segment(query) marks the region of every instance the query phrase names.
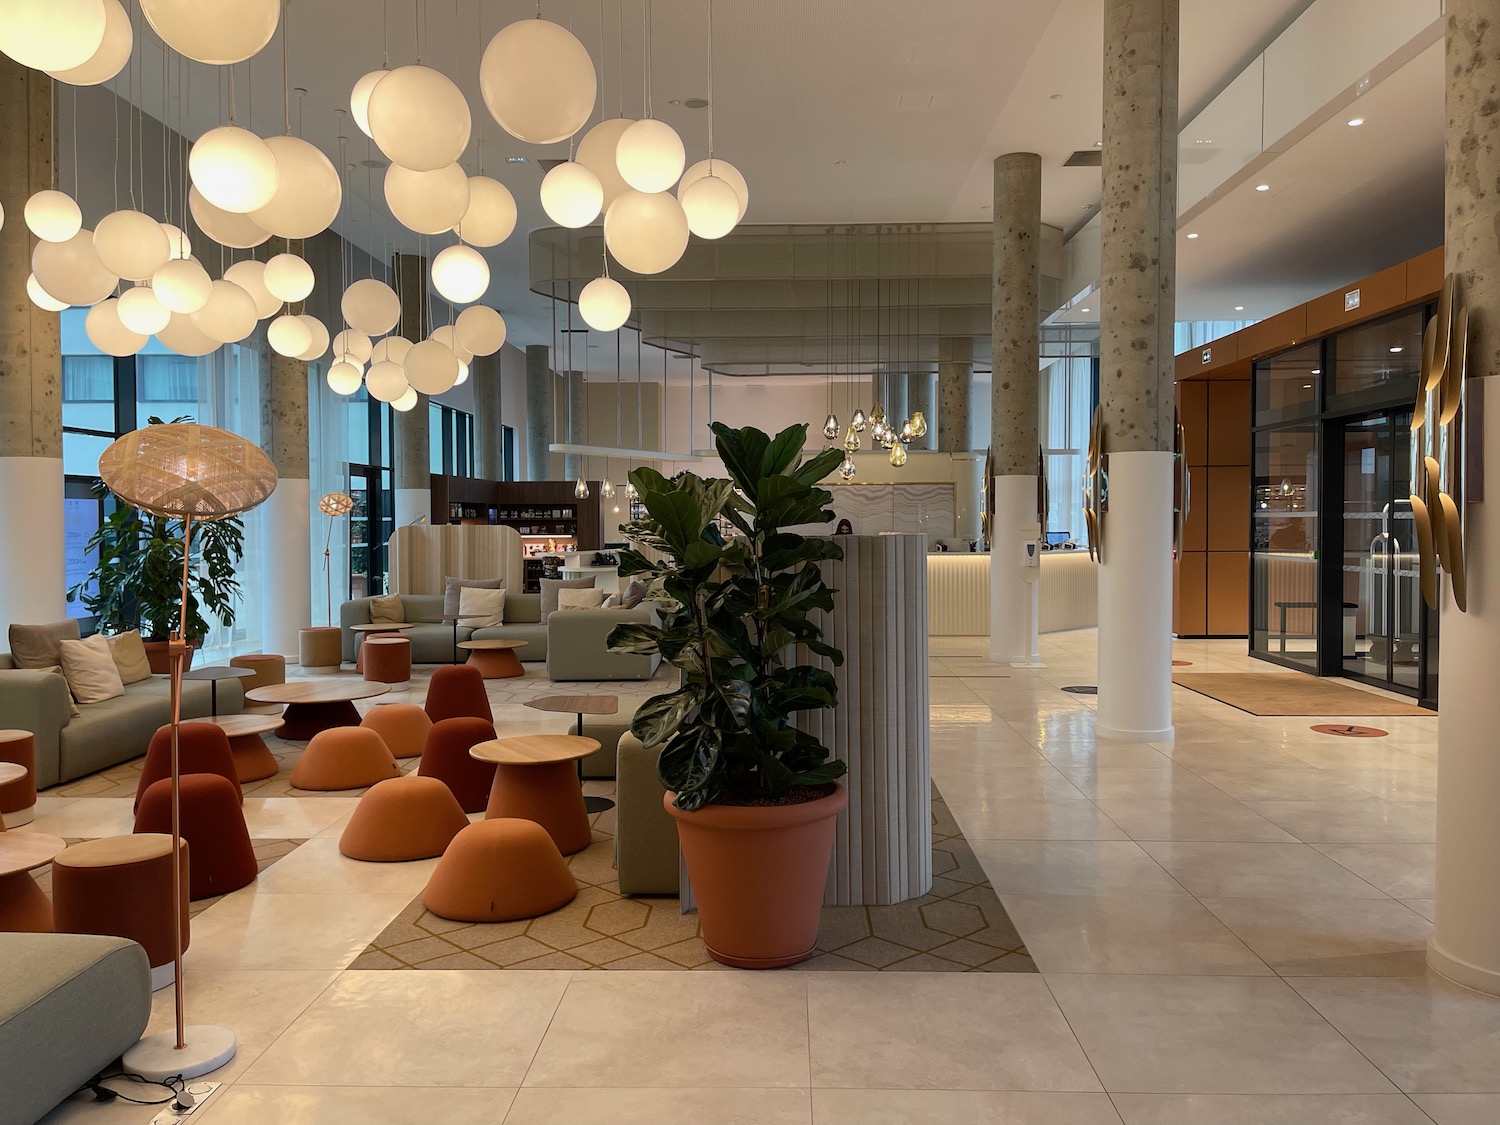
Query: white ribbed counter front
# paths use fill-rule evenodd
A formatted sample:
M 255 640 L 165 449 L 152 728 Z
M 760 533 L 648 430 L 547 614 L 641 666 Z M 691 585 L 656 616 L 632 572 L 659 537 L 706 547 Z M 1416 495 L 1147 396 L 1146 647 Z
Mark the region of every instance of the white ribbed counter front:
M 928 619 L 930 635 L 989 635 L 990 556 L 985 553 L 930 553 L 927 557 L 928 581 Z M 1040 631 L 1051 632 L 1097 625 L 1097 569 L 1085 550 L 1043 552 L 1041 560 Z

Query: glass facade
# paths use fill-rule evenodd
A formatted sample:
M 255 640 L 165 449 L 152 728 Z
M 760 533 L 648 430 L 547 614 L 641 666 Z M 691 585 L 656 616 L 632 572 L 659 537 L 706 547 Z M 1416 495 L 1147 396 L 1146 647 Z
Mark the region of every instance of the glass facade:
M 1065 534 L 1082 544 L 1085 537 L 1082 502 L 1089 431 L 1098 399 L 1098 362 L 1091 358 L 1066 358 L 1053 363 L 1041 372 L 1041 432 L 1048 492 L 1045 533 Z

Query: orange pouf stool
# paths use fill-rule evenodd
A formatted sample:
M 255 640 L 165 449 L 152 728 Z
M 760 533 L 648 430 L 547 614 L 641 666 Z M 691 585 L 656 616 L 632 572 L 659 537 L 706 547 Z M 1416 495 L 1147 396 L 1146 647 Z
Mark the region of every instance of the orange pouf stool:
M 313 791 L 326 791 L 365 788 L 380 781 L 400 776 L 400 770 L 381 736 L 373 730 L 362 727 L 337 727 L 322 731 L 313 736 L 293 769 L 290 783 L 296 788 Z
M 237 800 L 242 800 L 238 771 L 228 737 L 222 728 L 212 723 L 185 721 L 179 725 L 179 773 L 184 776 L 192 774 L 217 774 L 231 782 Z M 145 793 L 152 784 L 171 775 L 171 725 L 158 727 L 149 744 L 137 789 L 136 804 L 137 809 Z
M 143 945 L 152 971 L 152 990 L 165 987 L 173 980 L 173 955 L 171 838 L 169 834 L 139 833 L 84 841 L 65 850 L 53 860 L 52 881 L 56 932 L 119 936 Z M 179 853 L 182 893 L 178 905 L 184 951 L 189 943 L 188 890 L 190 883 L 189 845 L 184 838 Z
M 466 665 L 453 665 L 438 667 L 432 674 L 425 703 L 425 710 L 433 723 L 456 717 L 476 717 L 492 723 L 493 717 L 481 672 L 476 668 Z
M 371 708 L 365 715 L 360 725 L 381 735 L 392 755 L 398 759 L 420 756 L 428 734 L 434 724 L 421 707 L 411 704 L 383 704 Z
M 299 630 L 299 664 L 303 671 L 317 668 L 338 669 L 342 662 L 342 635 L 339 627 L 326 626 L 322 627 L 304 627 Z
M 363 679 L 369 682 L 396 684 L 406 683 L 411 677 L 411 640 L 404 636 L 373 636 L 364 640 L 361 649 Z
M 485 811 L 497 769 L 493 764 L 475 761 L 468 752 L 473 746 L 497 737 L 491 721 L 472 717 L 455 717 L 435 722 L 427 737 L 418 770 L 420 776 L 437 778 L 448 786 L 465 813 Z
M 282 684 L 286 682 L 286 662 L 284 656 L 277 654 L 255 653 L 241 655 L 232 657 L 229 662 L 230 666 L 251 669 L 255 674 L 241 681 L 243 688 L 247 691 L 257 688 Z
M 565 906 L 577 893 L 577 883 L 547 832 L 532 821 L 515 819 L 493 819 L 470 824 L 454 837 L 430 878 L 422 898 L 427 911 L 454 921 L 499 922 L 540 916 Z
M 0 786 L 0 826 L 17 827 L 33 821 L 36 798 L 35 769 L 35 736 L 31 731 L 16 729 L 0 729 L 0 761 L 20 765 L 27 770 L 27 777 Z
M 180 812 L 181 836 L 190 845 L 189 897 L 195 900 L 224 894 L 250 884 L 258 875 L 258 864 L 237 795 L 229 782 L 215 774 L 192 774 L 181 777 Z M 151 784 L 142 798 L 134 825 L 136 833 L 171 833 L 171 783 L 168 778 Z
M 339 840 L 340 853 L 355 860 L 382 862 L 410 861 L 441 856 L 455 836 L 470 823 L 449 788 L 435 777 L 407 776 L 379 782 L 363 795 Z

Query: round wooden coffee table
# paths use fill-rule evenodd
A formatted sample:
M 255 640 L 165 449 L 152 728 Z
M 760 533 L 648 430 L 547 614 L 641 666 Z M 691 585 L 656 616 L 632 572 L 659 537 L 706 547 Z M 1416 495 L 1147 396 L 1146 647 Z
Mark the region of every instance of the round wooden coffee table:
M 280 738 L 294 741 L 307 741 L 320 731 L 340 726 L 359 726 L 361 718 L 352 701 L 383 695 L 390 690 L 388 685 L 350 679 L 307 679 L 252 689 L 245 697 L 255 702 L 286 704 Z
M 279 764 L 261 736 L 282 729 L 285 721 L 281 715 L 257 714 L 242 714 L 208 718 L 200 721 L 212 723 L 222 728 L 228 738 L 233 756 L 238 780 L 242 783 L 264 779 L 278 772 Z
M 618 697 L 612 695 L 577 694 L 546 696 L 524 702 L 526 707 L 553 713 L 573 713 L 577 715 L 576 732 L 581 736 L 584 732 L 583 720 L 585 714 L 600 716 L 613 715 L 618 712 Z M 615 807 L 615 802 L 607 797 L 586 795 L 584 799 L 586 811 L 591 814 L 603 812 Z M 582 765 L 580 760 L 578 768 L 580 785 L 582 780 Z
M 48 864 L 67 846 L 60 837 L 40 832 L 0 831 L 0 931 L 23 932 L 50 932 L 54 929 L 51 903 L 29 872 Z
M 512 818 L 532 820 L 545 828 L 562 854 L 569 855 L 585 849 L 591 841 L 592 834 L 575 765 L 576 761 L 598 751 L 601 744 L 596 739 L 566 735 L 528 735 L 481 742 L 470 749 L 471 758 L 498 767 L 485 819 Z
M 458 648 L 468 650 L 469 655 L 466 663 L 478 669 L 484 679 L 516 678 L 525 674 L 516 650 L 528 645 L 527 641 L 500 639 L 472 639 L 458 643 Z

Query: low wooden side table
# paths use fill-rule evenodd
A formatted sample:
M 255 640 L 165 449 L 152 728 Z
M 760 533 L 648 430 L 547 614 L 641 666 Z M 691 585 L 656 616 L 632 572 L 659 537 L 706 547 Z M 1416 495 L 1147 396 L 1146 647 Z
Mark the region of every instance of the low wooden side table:
M 524 702 L 526 707 L 553 713 L 575 713 L 577 717 L 576 730 L 580 736 L 584 733 L 583 719 L 585 714 L 604 716 L 618 713 L 619 697 L 611 695 L 576 694 L 546 696 Z M 586 810 L 591 814 L 602 812 L 615 807 L 615 802 L 609 798 L 589 795 L 584 798 Z M 581 786 L 582 778 L 582 764 L 581 759 L 577 767 Z
M 235 666 L 206 666 L 201 668 L 191 669 L 183 673 L 183 680 L 209 681 L 211 686 L 211 716 L 217 716 L 217 684 L 220 680 L 253 678 L 256 674 L 254 669 Z
M 281 729 L 285 721 L 280 714 L 252 714 L 208 718 L 202 721 L 213 723 L 222 728 L 228 738 L 239 782 L 244 783 L 271 777 L 279 771 L 279 764 L 261 736 Z
M 0 831 L 0 931 L 17 932 L 53 932 L 52 904 L 29 873 L 33 870 L 47 865 L 67 846 L 60 837 L 44 833 Z
M 473 746 L 468 753 L 477 761 L 496 764 L 496 774 L 485 819 L 512 818 L 531 820 L 545 828 L 563 856 L 580 852 L 593 840 L 576 768 L 576 761 L 598 751 L 600 744 L 596 739 L 566 735 L 529 735 L 486 741 Z
M 458 643 L 457 647 L 468 651 L 469 655 L 466 663 L 478 669 L 484 679 L 516 678 L 525 675 L 516 650 L 528 646 L 527 641 L 500 639 L 472 639 Z
M 35 735 L 30 731 L 18 729 L 0 729 L 0 770 L 14 764 L 22 773 L 8 782 L 0 782 L 0 830 L 29 824 L 34 819 L 37 794 L 35 780 Z

